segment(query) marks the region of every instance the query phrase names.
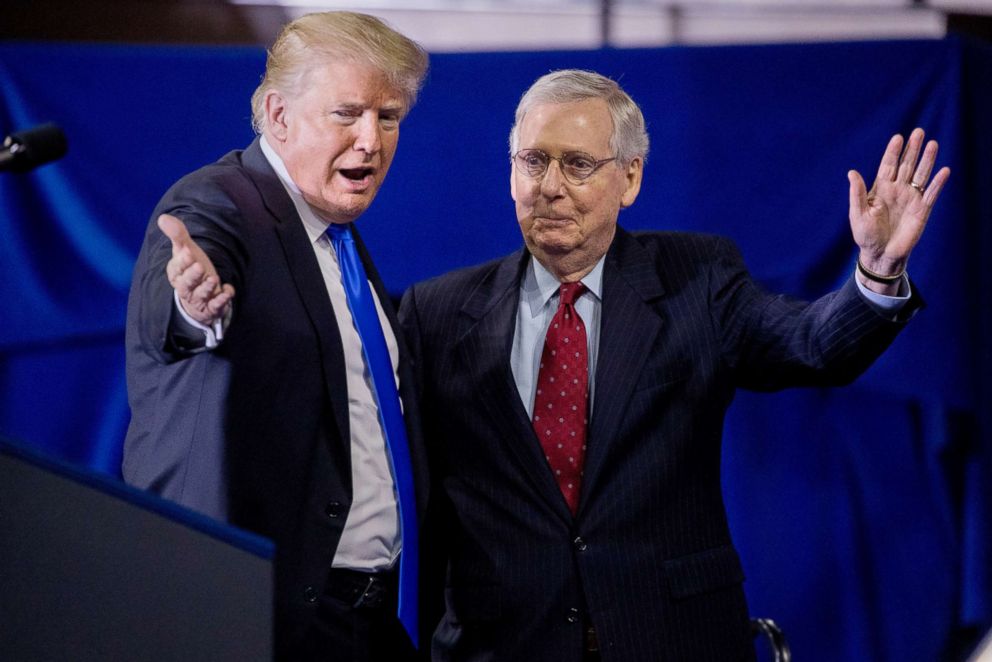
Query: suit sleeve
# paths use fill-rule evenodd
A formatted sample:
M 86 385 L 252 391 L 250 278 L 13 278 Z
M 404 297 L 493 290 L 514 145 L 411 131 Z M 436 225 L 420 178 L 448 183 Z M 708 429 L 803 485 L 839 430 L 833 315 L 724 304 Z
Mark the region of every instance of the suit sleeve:
M 186 192 L 181 181 L 165 197 L 154 212 L 148 226 L 133 278 L 129 304 L 140 339 L 141 348 L 161 363 L 169 363 L 186 358 L 204 350 L 204 340 L 202 332 L 184 321 L 175 307 L 173 289 L 166 276 L 166 266 L 172 254 L 171 242 L 157 227 L 156 220 L 160 214 L 167 213 L 174 215 L 185 223 L 193 239 L 211 259 L 222 281 L 233 285 L 236 292 L 234 306 L 235 313 L 229 325 L 236 324 L 237 297 L 244 283 L 244 274 L 247 264 L 246 253 L 239 232 L 241 227 L 240 214 L 234 202 L 220 192 L 207 190 L 194 195 Z
M 722 343 L 722 358 L 734 372 L 738 386 L 756 390 L 770 391 L 792 386 L 828 386 L 848 384 L 865 371 L 891 343 L 913 315 L 923 304 L 914 285 L 913 296 L 895 320 L 886 318 L 859 293 L 853 276 L 838 290 L 811 302 L 766 293 L 750 277 L 738 250 L 730 240 L 718 239 L 710 271 L 711 312 Z

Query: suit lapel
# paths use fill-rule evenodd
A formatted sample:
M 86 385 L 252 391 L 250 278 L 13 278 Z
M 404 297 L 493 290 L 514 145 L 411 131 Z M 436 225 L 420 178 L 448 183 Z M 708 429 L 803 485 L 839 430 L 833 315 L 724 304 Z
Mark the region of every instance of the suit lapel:
M 617 431 L 623 427 L 623 416 L 644 364 L 644 358 L 654 344 L 662 325 L 662 320 L 655 308 L 655 302 L 663 295 L 663 288 L 656 271 L 656 265 L 645 249 L 627 232 L 618 227 L 616 237 L 607 255 L 604 267 L 601 322 L 592 418 L 589 427 L 582 493 L 579 508 L 580 514 L 595 486 Z
M 556 515 L 567 521 L 571 520 L 571 515 L 549 468 L 524 406 L 520 399 L 510 365 L 511 345 L 514 334 L 521 278 L 529 259 L 528 252 L 520 250 L 500 262 L 492 277 L 470 294 L 461 311 L 470 321 L 467 330 L 455 340 L 461 364 L 469 367 L 476 390 L 478 406 L 485 409 L 495 428 L 495 437 L 515 464 Z
M 336 320 L 311 243 L 292 201 L 266 159 L 256 139 L 243 154 L 244 163 L 252 173 L 252 178 L 267 208 L 275 219 L 275 232 L 282 246 L 288 268 L 319 341 L 325 384 L 330 399 L 333 416 L 339 433 L 336 450 L 339 459 L 346 462 L 343 466 L 350 467 L 350 432 L 347 393 L 341 385 L 346 383 L 343 346 Z

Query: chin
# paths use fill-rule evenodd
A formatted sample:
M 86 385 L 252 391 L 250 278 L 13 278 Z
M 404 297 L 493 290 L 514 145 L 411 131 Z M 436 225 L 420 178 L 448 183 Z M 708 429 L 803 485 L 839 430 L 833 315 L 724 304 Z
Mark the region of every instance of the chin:
M 354 221 L 364 213 L 371 204 L 373 196 L 368 198 L 345 200 L 325 201 L 322 210 L 332 218 L 339 219 L 343 222 L 350 222 Z
M 575 248 L 578 244 L 577 238 L 568 233 L 553 231 L 551 232 L 537 232 L 532 238 L 533 245 L 546 253 L 555 254 L 567 253 Z

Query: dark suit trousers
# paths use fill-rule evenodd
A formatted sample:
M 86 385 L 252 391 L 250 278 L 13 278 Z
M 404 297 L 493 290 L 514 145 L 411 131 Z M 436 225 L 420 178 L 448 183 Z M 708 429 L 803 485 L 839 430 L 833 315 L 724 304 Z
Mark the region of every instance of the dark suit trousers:
M 318 597 L 317 614 L 298 654 L 293 657 L 293 661 L 320 662 L 413 662 L 427 659 L 426 655 L 419 657 L 397 617 L 397 589 L 395 580 L 389 584 L 383 602 L 373 605 L 355 605 L 355 601 L 332 572 L 324 593 Z

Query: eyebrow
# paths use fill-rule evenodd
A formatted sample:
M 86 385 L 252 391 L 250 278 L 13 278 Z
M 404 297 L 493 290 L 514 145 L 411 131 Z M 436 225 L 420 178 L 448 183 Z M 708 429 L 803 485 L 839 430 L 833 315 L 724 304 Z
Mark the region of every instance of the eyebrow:
M 370 107 L 362 103 L 342 102 L 333 105 L 334 109 L 339 109 L 351 111 L 364 111 Z M 404 108 L 404 104 L 400 102 L 386 104 L 379 108 L 380 112 L 402 112 Z
M 528 151 L 533 151 L 542 153 L 550 158 L 562 158 L 567 155 L 571 154 L 574 155 L 587 156 L 594 160 L 599 160 L 591 153 L 583 149 L 570 149 L 559 151 L 560 156 L 556 157 L 552 156 L 552 153 L 547 150 L 539 148 L 522 148 L 517 152 Z

